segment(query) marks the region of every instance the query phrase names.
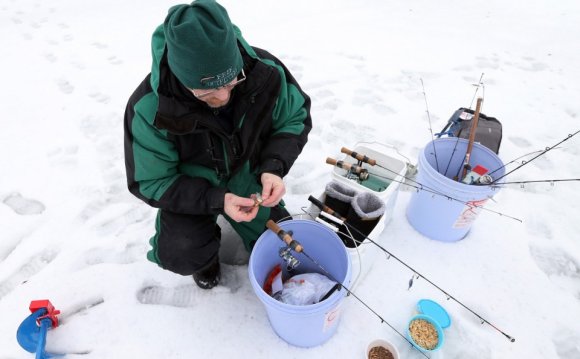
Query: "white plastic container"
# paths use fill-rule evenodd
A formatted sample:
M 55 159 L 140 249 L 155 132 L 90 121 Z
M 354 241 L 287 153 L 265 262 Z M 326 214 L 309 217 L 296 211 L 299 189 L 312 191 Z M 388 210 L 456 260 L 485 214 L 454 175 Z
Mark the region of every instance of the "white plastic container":
M 347 171 L 337 167 L 333 167 L 331 176 L 333 180 L 350 187 L 359 192 L 370 192 L 378 196 L 385 204 L 385 212 L 368 237 L 373 241 L 382 245 L 380 235 L 391 220 L 393 211 L 397 198 L 400 183 L 404 181 L 407 171 L 408 159 L 400 153 L 392 146 L 374 142 L 370 143 L 359 142 L 351 150 L 376 161 L 378 165 L 372 166 L 364 162 L 362 167 L 368 171 L 371 178 L 375 175 L 381 176 L 374 178 L 384 182 L 384 187 L 371 186 L 371 188 L 359 183 L 355 180 L 346 178 Z M 347 248 L 352 264 L 352 284 L 353 290 L 358 283 L 370 270 L 376 258 L 382 251 L 374 244 L 366 240 L 356 248 Z M 357 164 L 358 160 L 346 154 L 342 161 L 351 164 Z M 310 206 L 309 212 L 318 214 L 320 211 L 314 206 Z M 324 202 L 325 195 L 321 194 L 318 199 Z
M 383 347 L 389 351 L 390 351 L 393 356 L 394 359 L 399 359 L 400 357 L 399 353 L 397 349 L 394 345 L 387 341 L 382 339 L 376 339 L 369 343 L 369 344 L 366 349 L 366 352 L 365 359 L 369 359 L 371 349 L 375 347 Z
M 362 167 L 368 170 L 371 179 L 360 184 L 353 180 L 346 178 L 347 171 L 337 167 L 333 167 L 332 179 L 349 186 L 358 191 L 365 191 L 373 193 L 380 197 L 385 203 L 386 208 L 384 217 L 381 221 L 383 228 L 379 228 L 379 223 L 372 234 L 376 233 L 380 234 L 386 225 L 392 219 L 392 213 L 397 197 L 399 187 L 407 172 L 407 167 L 408 159 L 398 152 L 396 148 L 392 146 L 374 142 L 370 143 L 361 142 L 356 144 L 352 151 L 366 156 L 377 161 L 377 165 L 372 166 L 363 162 Z M 374 180 L 372 178 L 378 179 L 380 175 L 380 181 L 384 181 L 388 186 L 384 189 L 374 189 L 364 185 L 364 184 Z M 348 155 L 342 161 L 351 164 L 357 164 L 358 160 Z

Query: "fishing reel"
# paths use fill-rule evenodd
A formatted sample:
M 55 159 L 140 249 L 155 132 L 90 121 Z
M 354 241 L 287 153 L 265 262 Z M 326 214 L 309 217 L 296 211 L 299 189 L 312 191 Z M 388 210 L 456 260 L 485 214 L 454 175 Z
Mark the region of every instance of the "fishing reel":
M 286 246 L 287 247 L 281 247 L 279 250 L 279 256 L 286 262 L 287 270 L 290 271 L 294 269 L 300 265 L 300 261 L 292 254 L 292 250 L 290 247 Z
M 365 181 L 369 179 L 369 173 L 367 169 L 361 168 L 360 171 L 353 171 L 352 168 L 360 168 L 356 165 L 353 165 L 349 171 L 347 173 L 346 178 L 359 181 L 360 182 Z
M 358 160 L 358 164 L 352 164 L 337 160 L 330 157 L 326 159 L 326 163 L 337 167 L 343 169 L 347 171 L 346 178 L 359 181 L 360 182 L 365 181 L 369 179 L 369 174 L 368 170 L 362 167 L 362 161 Z

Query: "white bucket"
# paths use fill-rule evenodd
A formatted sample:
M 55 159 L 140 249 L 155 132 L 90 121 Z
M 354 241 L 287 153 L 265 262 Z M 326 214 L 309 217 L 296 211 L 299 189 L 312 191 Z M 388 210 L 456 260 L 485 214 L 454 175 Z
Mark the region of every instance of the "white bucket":
M 355 145 L 353 151 L 366 156 L 377 161 L 377 163 L 384 168 L 363 163 L 362 167 L 368 170 L 370 174 L 388 178 L 384 180 L 384 186 L 370 188 L 353 180 L 346 178 L 347 171 L 334 166 L 331 176 L 333 180 L 349 187 L 358 192 L 370 192 L 379 197 L 385 204 L 385 211 L 368 237 L 378 244 L 383 245 L 381 235 L 392 218 L 393 210 L 397 199 L 400 183 L 404 181 L 407 171 L 408 159 L 401 154 L 392 146 L 375 142 L 371 143 L 360 142 Z M 381 250 L 374 244 L 367 240 L 355 248 L 346 248 L 352 262 L 352 289 L 355 289 L 358 284 L 368 273 Z M 341 161 L 351 164 L 357 164 L 357 160 L 347 155 Z M 309 212 L 316 215 L 320 212 L 315 206 L 310 206 Z M 324 203 L 325 197 L 323 193 L 317 198 Z

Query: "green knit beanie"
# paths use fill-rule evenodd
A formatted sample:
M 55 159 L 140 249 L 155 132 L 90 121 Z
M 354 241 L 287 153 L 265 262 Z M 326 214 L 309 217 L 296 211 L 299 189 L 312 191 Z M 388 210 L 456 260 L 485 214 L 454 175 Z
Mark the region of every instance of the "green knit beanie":
M 243 67 L 243 61 L 237 45 L 236 35 L 226 10 L 214 0 L 196 0 L 189 5 L 185 4 L 173 6 L 169 11 L 164 23 L 164 30 L 167 46 L 167 56 L 170 69 L 182 84 L 191 89 L 207 89 L 216 88 L 227 84 L 235 78 Z

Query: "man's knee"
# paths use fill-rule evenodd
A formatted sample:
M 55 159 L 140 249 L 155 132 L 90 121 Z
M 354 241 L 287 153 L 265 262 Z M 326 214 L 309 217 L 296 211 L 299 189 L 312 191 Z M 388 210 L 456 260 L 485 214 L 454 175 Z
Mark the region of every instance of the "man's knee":
M 215 217 L 211 216 L 198 216 L 177 214 L 165 211 L 161 211 L 156 236 L 156 248 L 152 248 L 156 253 L 158 260 L 158 264 L 163 268 L 182 275 L 190 275 L 207 265 L 219 252 L 220 238 L 220 230 L 215 221 Z

